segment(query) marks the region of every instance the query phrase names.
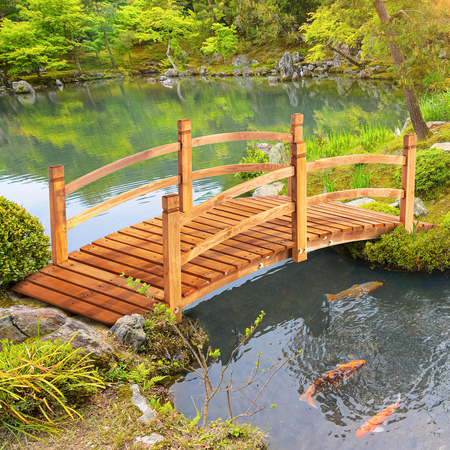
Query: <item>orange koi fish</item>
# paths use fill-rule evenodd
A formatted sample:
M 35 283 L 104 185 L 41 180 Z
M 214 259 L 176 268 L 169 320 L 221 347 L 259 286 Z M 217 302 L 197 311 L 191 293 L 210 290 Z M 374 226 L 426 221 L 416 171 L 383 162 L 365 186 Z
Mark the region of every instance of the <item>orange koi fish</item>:
M 375 432 L 385 431 L 379 425 L 383 423 L 390 414 L 399 406 L 400 394 L 396 403 L 386 408 L 382 411 L 371 418 L 363 425 L 357 430 L 356 435 L 357 437 L 361 437 L 367 434 L 372 431 Z
M 338 385 L 341 381 L 350 377 L 360 368 L 365 364 L 365 360 L 355 360 L 345 364 L 339 365 L 334 369 L 323 376 L 316 380 L 300 398 L 301 401 L 306 401 L 313 407 L 317 408 L 313 401 L 312 397 L 316 392 L 320 388 L 328 384 Z
M 335 295 L 329 294 L 325 294 L 330 302 L 335 299 L 340 300 L 349 297 L 354 297 L 359 298 L 363 294 L 371 291 L 383 285 L 383 283 L 379 282 L 370 282 L 359 285 L 355 285 L 350 288 L 339 293 Z

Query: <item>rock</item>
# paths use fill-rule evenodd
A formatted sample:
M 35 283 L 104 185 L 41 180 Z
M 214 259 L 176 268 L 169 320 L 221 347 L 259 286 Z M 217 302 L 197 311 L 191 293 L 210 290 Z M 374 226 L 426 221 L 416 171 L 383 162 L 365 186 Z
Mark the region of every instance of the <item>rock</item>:
M 239 76 L 241 74 L 241 70 L 237 68 L 233 68 L 233 72 L 234 76 Z
M 433 144 L 430 148 L 436 148 L 440 149 L 444 151 L 450 151 L 450 142 L 443 142 L 441 143 L 437 143 Z
M 238 55 L 237 57 L 233 59 L 232 63 L 234 67 L 240 67 L 248 65 L 250 63 L 248 57 L 245 55 Z
M 35 92 L 31 85 L 28 82 L 21 80 L 20 81 L 12 83 L 12 87 L 16 94 L 30 93 L 34 93 Z
M 311 71 L 311 72 L 314 71 L 315 67 L 313 64 L 309 64 L 307 67 L 307 69 Z
M 206 76 L 207 72 L 207 67 L 203 65 L 202 65 L 199 70 L 199 74 L 202 76 Z
M 301 34 L 300 36 L 301 40 L 305 43 L 306 42 L 306 38 L 304 34 Z
M 263 74 L 267 74 L 269 71 L 266 67 L 262 67 L 261 71 L 262 71 Z
M 66 316 L 50 308 L 35 309 L 25 308 L 19 308 L 10 310 L 10 317 L 14 325 L 24 334 L 29 337 L 40 337 L 45 336 L 55 331 L 65 324 L 68 319 Z
M 277 144 L 273 146 L 270 152 L 269 159 L 270 157 L 270 163 L 275 164 L 286 164 L 289 160 L 287 152 L 285 146 L 281 143 L 277 143 Z
M 254 58 L 251 62 L 252 66 L 254 64 L 258 65 L 260 63 L 256 60 Z
M 172 89 L 176 82 L 173 78 L 168 78 L 159 82 L 161 83 L 160 84 L 165 87 L 168 88 Z
M 141 315 L 137 314 L 130 315 L 132 316 L 126 315 L 119 319 L 108 332 L 108 336 L 114 336 L 117 341 L 125 345 L 130 346 L 135 350 L 145 343 L 146 339 L 146 335 L 143 329 L 144 319 Z
M 374 67 L 369 67 L 367 68 L 360 71 L 360 72 L 356 74 L 355 79 L 367 79 L 371 77 L 372 75 L 376 70 L 376 68 Z
M 133 392 L 131 400 L 132 404 L 138 407 L 141 411 L 144 414 L 136 420 L 140 422 L 145 423 L 149 423 L 156 419 L 156 414 L 149 405 L 147 399 L 142 395 L 139 387 L 136 383 L 131 386 L 132 393 Z
M 448 56 L 447 50 L 443 49 L 445 50 L 443 50 L 439 53 L 438 57 L 442 59 L 447 58 L 447 54 Z
M 323 67 L 316 67 L 314 70 L 314 74 L 319 75 L 323 74 L 325 71 Z
M 428 210 L 421 199 L 415 196 L 414 201 L 414 216 L 420 217 L 425 216 L 427 215 L 429 211 Z M 390 206 L 397 207 L 399 207 L 400 203 L 400 199 L 398 197 L 397 199 L 394 203 L 390 204 Z
M 405 121 L 403 127 L 402 126 L 402 131 L 405 131 L 408 126 L 408 123 L 412 120 L 408 117 Z
M 47 69 L 44 67 L 39 67 L 39 72 L 42 73 L 47 72 Z
M 89 326 L 79 321 L 73 319 L 67 318 L 65 324 L 57 330 L 49 335 L 41 339 L 41 341 L 45 341 L 49 340 L 53 341 L 60 339 L 64 342 L 68 342 L 70 341 L 73 348 L 83 348 L 86 353 L 91 353 L 94 357 L 112 356 L 115 350 L 103 340 L 102 336 Z
M 399 128 L 397 127 L 395 131 L 394 135 L 396 138 L 401 136 L 401 132 Z
M 10 316 L 8 316 L 0 319 L 0 340 L 7 339 L 17 344 L 23 342 L 29 337 L 22 333 L 16 328 L 11 320 Z M 0 341 L 0 351 L 2 350 L 2 346 Z
M 160 83 L 161 82 L 167 80 L 167 76 L 163 75 L 162 74 L 159 78 Z
M 263 196 L 277 196 L 283 190 L 284 186 L 284 184 L 280 181 L 278 181 L 273 183 L 264 185 L 261 186 L 256 189 L 255 190 L 252 196 L 254 197 Z
M 260 143 L 258 144 L 257 145 L 257 149 L 261 150 L 267 155 L 265 156 L 269 156 L 272 145 L 265 143 Z
M 104 74 L 100 72 L 92 72 L 88 75 L 92 78 L 95 79 L 100 79 L 104 78 Z
M 56 81 L 56 85 L 59 86 L 63 86 L 63 84 L 58 78 Z
M 299 52 L 295 51 L 296 52 L 293 52 L 292 56 L 292 60 L 294 64 L 298 64 L 300 61 L 300 56 Z
M 147 83 L 152 84 L 154 84 L 158 81 L 154 78 L 150 77 L 151 78 L 147 78 Z
M 302 77 L 312 77 L 313 74 L 312 71 L 307 68 L 304 68 L 302 71 Z
M 342 65 L 339 55 L 335 52 L 334 55 L 334 57 L 332 61 L 333 67 L 341 67 Z
M 178 71 L 176 69 L 172 68 L 173 69 L 169 69 L 163 74 L 167 77 L 177 77 L 178 75 Z
M 278 71 L 276 69 L 272 69 L 271 72 L 271 74 L 276 75 L 278 74 Z
M 343 73 L 349 75 L 354 75 L 358 74 L 358 71 L 356 70 L 350 69 L 346 69 L 348 70 L 344 70 Z
M 187 52 L 183 50 L 182 52 L 182 56 L 186 58 L 190 56 L 188 52 L 187 54 Z
M 297 72 L 294 72 L 293 76 L 292 77 L 292 81 L 295 82 L 300 80 L 300 78 Z
M 285 53 L 280 60 L 279 63 L 280 70 L 281 74 L 281 78 L 283 81 L 287 80 L 291 80 L 294 72 L 294 68 L 292 58 L 289 52 L 285 52 Z
M 136 443 L 142 446 L 145 446 L 150 447 L 154 445 L 156 443 L 163 440 L 165 438 L 164 437 L 156 433 L 152 433 L 151 435 L 136 438 Z
M 188 69 L 187 68 L 186 73 L 190 76 L 194 75 L 195 72 L 194 69 Z
M 252 72 L 252 68 L 247 66 L 245 66 L 244 68 L 243 66 L 242 73 L 244 77 L 248 77 Z
M 185 73 L 181 72 L 178 74 L 178 76 L 180 79 L 185 78 L 186 78 L 187 75 Z
M 274 86 L 278 84 L 278 78 L 274 76 L 270 76 L 269 75 L 268 80 L 270 86 Z
M 373 202 L 375 202 L 375 200 L 370 198 L 365 197 L 363 198 L 362 198 L 345 203 L 346 205 L 357 206 L 355 207 L 362 205 Z
M 331 67 L 328 72 L 330 74 L 338 74 L 343 72 L 343 71 L 342 67 Z

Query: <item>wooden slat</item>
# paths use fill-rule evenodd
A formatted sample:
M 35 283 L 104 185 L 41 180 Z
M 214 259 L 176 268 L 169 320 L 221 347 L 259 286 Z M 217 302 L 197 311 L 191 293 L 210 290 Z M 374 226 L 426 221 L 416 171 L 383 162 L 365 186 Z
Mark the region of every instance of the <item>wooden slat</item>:
M 276 170 L 285 168 L 287 166 L 283 164 L 259 163 L 248 163 L 246 164 L 238 164 L 216 167 L 205 169 L 200 170 L 193 172 L 192 179 L 195 180 L 228 174 L 238 173 L 243 172 L 271 172 Z
M 330 208 L 332 208 L 338 211 L 348 211 L 355 215 L 363 217 L 369 220 L 371 220 L 385 224 L 391 223 L 396 224 L 400 224 L 400 219 L 396 216 L 387 214 L 376 211 L 360 208 L 349 205 L 336 203 L 333 202 L 328 204 Z
M 262 140 L 285 141 L 290 142 L 292 138 L 291 134 L 280 133 L 272 132 L 264 132 L 246 131 L 241 132 L 227 133 L 205 136 L 199 137 L 192 139 L 192 147 L 196 147 L 206 145 L 220 143 L 235 141 L 246 140 Z
M 176 143 L 167 144 L 147 150 L 141 152 L 121 159 L 107 165 L 77 179 L 66 185 L 65 195 L 68 195 L 80 188 L 116 171 L 157 156 L 159 156 L 180 150 L 180 145 L 177 141 Z
M 371 154 L 361 154 L 359 155 L 351 155 L 328 158 L 312 161 L 307 163 L 307 172 L 315 170 L 339 166 L 361 163 L 391 164 L 401 165 L 405 165 L 405 158 L 402 156 Z
M 346 199 L 364 197 L 403 197 L 403 191 L 400 189 L 376 188 L 368 188 L 366 189 L 355 189 L 339 191 L 323 194 L 317 195 L 312 197 L 308 197 L 307 204 L 309 206 L 318 205 L 316 204 L 339 200 Z
M 380 224 L 362 215 L 355 215 L 353 210 L 334 207 L 329 207 L 322 205 L 318 205 L 310 208 L 312 209 L 309 210 L 326 215 L 333 221 L 344 220 L 350 223 L 355 223 L 365 228 L 369 228 L 375 226 L 381 226 L 384 224 Z

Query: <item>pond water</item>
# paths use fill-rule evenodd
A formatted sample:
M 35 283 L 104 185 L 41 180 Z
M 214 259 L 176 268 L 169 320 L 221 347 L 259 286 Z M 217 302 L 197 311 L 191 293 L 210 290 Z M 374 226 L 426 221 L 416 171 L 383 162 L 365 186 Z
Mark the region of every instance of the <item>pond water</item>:
M 236 386 L 248 377 L 260 351 L 262 369 L 302 351 L 301 355 L 276 374 L 258 401 L 265 406 L 275 403 L 280 407 L 253 416 L 256 425 L 269 429 L 271 449 L 376 449 L 383 448 L 412 449 L 448 448 L 450 439 L 449 414 L 447 404 L 450 386 L 447 380 L 450 320 L 448 314 L 449 280 L 443 275 L 415 275 L 385 271 L 346 261 L 332 250 L 327 249 L 308 254 L 308 261 L 300 264 L 285 263 L 243 280 L 189 309 L 187 314 L 200 320 L 211 336 L 211 346 L 221 348 L 221 358 L 211 369 L 213 380 L 217 380 L 222 366 L 228 359 L 240 336 L 263 309 L 267 313 L 257 332 L 232 363 Z M 192 119 L 193 136 L 243 130 L 275 131 L 288 132 L 291 114 L 297 112 L 305 114 L 305 137 L 379 122 L 394 127 L 407 116 L 402 92 L 384 84 L 359 83 L 339 78 L 311 80 L 306 83 L 271 86 L 264 80 L 183 80 L 172 89 L 135 80 L 122 83 L 102 83 L 38 92 L 32 101 L 8 94 L 0 96 L 0 194 L 24 206 L 41 220 L 49 233 L 47 167 L 54 164 L 64 164 L 67 183 L 114 160 L 176 140 L 176 120 L 183 118 Z M 120 192 L 177 173 L 176 155 L 168 155 L 119 171 L 68 196 L 68 218 Z M 161 196 L 173 190 L 147 195 L 108 211 L 69 232 L 69 252 L 127 225 L 161 214 Z M 314 409 L 298 399 L 311 383 L 337 365 L 355 359 L 366 359 L 366 365 L 340 386 L 326 387 L 315 396 L 320 409 Z M 241 142 L 196 148 L 193 152 L 194 170 L 239 162 L 249 143 Z M 176 406 L 188 416 L 196 416 L 195 406 L 202 391 L 197 378 L 190 374 L 178 379 L 172 388 L 176 393 Z M 370 434 L 360 439 L 355 437 L 356 429 L 370 417 L 394 402 L 401 393 L 400 407 L 389 417 L 385 433 Z M 198 203 L 239 182 L 233 175 L 197 181 L 194 185 L 194 201 Z M 380 281 L 384 285 L 359 299 L 337 300 L 327 304 L 326 296 L 369 281 Z M 213 403 L 210 419 L 228 418 L 225 399 L 219 396 Z M 247 404 L 245 399 L 235 397 L 232 409 L 239 413 Z

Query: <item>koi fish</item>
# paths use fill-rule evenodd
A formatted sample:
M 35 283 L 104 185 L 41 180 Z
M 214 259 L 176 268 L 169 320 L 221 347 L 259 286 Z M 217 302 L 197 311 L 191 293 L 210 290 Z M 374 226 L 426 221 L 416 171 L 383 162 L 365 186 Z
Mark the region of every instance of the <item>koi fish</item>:
M 338 366 L 334 369 L 316 380 L 300 398 L 301 401 L 305 401 L 309 403 L 313 407 L 317 408 L 313 401 L 312 397 L 316 392 L 320 388 L 328 384 L 338 385 L 341 381 L 350 377 L 360 368 L 365 364 L 365 360 L 355 360 Z
M 396 403 L 386 408 L 382 411 L 371 418 L 363 425 L 357 430 L 356 435 L 357 437 L 361 437 L 367 434 L 372 431 L 377 432 L 383 431 L 383 427 L 378 426 L 383 423 L 386 419 L 399 405 L 400 397 L 399 393 L 398 398 Z
M 340 300 L 349 297 L 354 297 L 359 298 L 363 294 L 371 291 L 383 285 L 383 283 L 379 282 L 370 282 L 359 285 L 355 285 L 350 288 L 339 293 L 335 295 L 329 294 L 325 294 L 330 302 L 335 299 Z

